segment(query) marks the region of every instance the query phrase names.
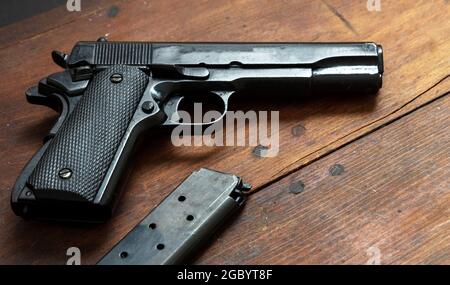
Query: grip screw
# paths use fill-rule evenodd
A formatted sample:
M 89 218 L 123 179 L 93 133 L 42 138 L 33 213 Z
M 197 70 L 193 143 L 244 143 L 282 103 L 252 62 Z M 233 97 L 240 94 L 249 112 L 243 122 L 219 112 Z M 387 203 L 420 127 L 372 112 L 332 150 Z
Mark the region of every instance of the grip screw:
M 149 114 L 153 112 L 155 106 L 154 102 L 150 101 L 145 101 L 142 105 L 142 111 L 147 114 Z
M 122 74 L 118 73 L 114 73 L 116 74 L 112 74 L 110 78 L 110 81 L 113 83 L 120 83 L 123 79 L 123 78 Z
M 58 174 L 61 179 L 68 179 L 72 176 L 72 172 L 71 170 L 67 168 L 64 168 L 60 170 Z

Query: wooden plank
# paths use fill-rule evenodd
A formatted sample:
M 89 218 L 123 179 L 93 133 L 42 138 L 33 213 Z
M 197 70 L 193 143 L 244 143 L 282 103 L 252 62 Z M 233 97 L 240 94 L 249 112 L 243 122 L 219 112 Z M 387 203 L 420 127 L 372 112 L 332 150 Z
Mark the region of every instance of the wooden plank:
M 235 220 L 200 257 L 197 263 L 234 264 L 366 264 L 379 251 L 381 264 L 450 264 L 450 121 L 450 96 L 447 96 L 329 155 L 251 196 L 245 208 Z
M 97 0 L 95 1 L 82 1 L 81 11 L 77 11 L 69 12 L 65 5 L 52 9 L 49 11 L 3 27 L 0 27 L 0 49 L 13 46 L 19 42 L 38 37 L 43 34 L 50 34 L 57 28 L 70 22 L 84 20 L 90 22 L 92 22 L 94 18 L 110 15 L 115 9 L 115 4 L 119 1 L 103 0 Z
M 109 18 L 105 12 L 89 21 L 86 17 L 59 22 L 56 26 L 49 20 L 50 30 L 31 31 L 11 46 L 0 46 L 0 69 L 2 73 L 2 88 L 0 92 L 0 140 L 1 146 L 0 191 L 0 222 L 4 228 L 0 236 L 0 263 L 64 263 L 64 252 L 70 246 L 79 246 L 84 254 L 84 262 L 93 263 L 99 258 L 146 214 L 190 172 L 200 167 L 208 167 L 241 175 L 258 188 L 292 172 L 313 160 L 364 134 L 441 95 L 450 89 L 448 52 L 450 44 L 447 39 L 450 29 L 448 5 L 443 1 L 415 1 L 413 6 L 409 1 L 384 1 L 381 13 L 367 12 L 365 3 L 344 1 L 219 1 L 125 1 L 116 3 L 118 14 Z M 9 209 L 9 191 L 21 169 L 40 145 L 42 138 L 54 121 L 55 115 L 45 108 L 26 104 L 23 94 L 24 90 L 37 82 L 40 78 L 58 70 L 51 62 L 49 54 L 52 49 L 69 50 L 77 40 L 91 40 L 108 33 L 112 40 L 183 41 L 374 41 L 384 45 L 386 72 L 384 86 L 379 95 L 367 98 L 318 98 L 280 101 L 277 93 L 276 99 L 260 102 L 238 100 L 234 102 L 234 109 L 279 110 L 281 115 L 280 130 L 281 153 L 275 158 L 265 159 L 255 156 L 251 147 L 198 148 L 194 147 L 175 147 L 171 145 L 167 133 L 149 134 L 135 164 L 135 169 L 115 218 L 103 226 L 88 229 L 21 221 Z M 37 32 L 39 37 L 29 36 Z

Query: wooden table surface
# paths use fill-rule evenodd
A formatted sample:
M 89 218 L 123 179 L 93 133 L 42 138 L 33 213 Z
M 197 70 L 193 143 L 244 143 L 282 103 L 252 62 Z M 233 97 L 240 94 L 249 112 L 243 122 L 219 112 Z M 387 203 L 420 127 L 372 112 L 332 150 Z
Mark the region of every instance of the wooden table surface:
M 445 0 L 381 0 L 381 11 L 368 11 L 366 1 L 314 0 L 259 1 L 255 0 L 173 1 L 82 1 L 82 12 L 70 12 L 61 7 L 0 29 L 0 69 L 2 76 L 0 92 L 0 264 L 65 264 L 67 247 L 80 247 L 82 264 L 93 264 L 101 257 L 193 170 L 204 167 L 237 174 L 253 185 L 258 192 L 250 197 L 245 208 L 199 255 L 195 262 L 201 264 L 358 264 L 380 262 L 384 264 L 403 264 L 407 263 L 450 264 L 450 132 L 449 99 L 450 83 L 450 2 Z M 83 227 L 23 220 L 12 213 L 9 204 L 11 187 L 22 168 L 38 148 L 57 115 L 47 108 L 26 103 L 24 91 L 43 77 L 59 70 L 51 61 L 50 52 L 54 49 L 69 51 L 78 40 L 93 40 L 106 34 L 110 40 L 171 41 L 290 41 L 373 41 L 383 45 L 385 57 L 384 86 L 377 96 L 354 98 L 324 98 L 277 100 L 237 103 L 235 109 L 249 110 L 256 107 L 280 111 L 280 153 L 272 159 L 255 156 L 252 147 L 173 147 L 167 134 L 146 137 L 125 192 L 115 215 L 108 223 L 93 227 Z

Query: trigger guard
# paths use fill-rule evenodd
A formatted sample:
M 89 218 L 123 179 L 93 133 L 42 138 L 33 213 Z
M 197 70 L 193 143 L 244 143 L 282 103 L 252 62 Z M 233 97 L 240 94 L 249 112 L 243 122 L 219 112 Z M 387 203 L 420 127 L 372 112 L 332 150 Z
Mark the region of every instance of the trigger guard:
M 204 126 L 209 126 L 214 124 L 222 120 L 225 116 L 228 111 L 228 103 L 230 96 L 234 94 L 234 91 L 211 91 L 211 93 L 215 94 L 222 100 L 223 104 L 223 111 L 221 112 L 221 116 L 215 120 L 207 123 L 203 123 Z
M 209 122 L 195 123 L 182 123 L 178 121 L 174 121 L 173 119 L 176 115 L 179 109 L 179 107 L 184 98 L 184 95 L 175 95 L 169 98 L 164 105 L 163 109 L 167 119 L 163 124 L 165 126 L 176 126 L 180 125 L 191 126 L 201 126 L 205 127 L 210 126 L 222 120 L 226 114 L 228 110 L 228 100 L 230 96 L 235 92 L 233 91 L 207 91 L 218 96 L 223 104 L 223 111 L 221 112 L 221 116 L 213 121 Z

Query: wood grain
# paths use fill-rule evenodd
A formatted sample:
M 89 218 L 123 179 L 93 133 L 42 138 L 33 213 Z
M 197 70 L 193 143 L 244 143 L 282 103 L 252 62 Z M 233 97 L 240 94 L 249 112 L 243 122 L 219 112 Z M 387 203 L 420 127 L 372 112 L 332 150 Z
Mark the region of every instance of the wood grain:
M 78 15 L 57 9 L 23 22 L 0 29 L 0 58 L 2 85 L 0 92 L 0 161 L 0 223 L 4 229 L 0 232 L 0 263 L 64 263 L 66 248 L 77 245 L 83 251 L 83 263 L 93 263 L 99 258 L 143 217 L 188 174 L 199 167 L 207 167 L 240 175 L 260 189 L 340 147 L 423 105 L 450 90 L 449 69 L 450 32 L 449 7 L 446 1 L 383 1 L 382 12 L 368 12 L 364 1 L 270 1 L 219 0 L 215 1 L 101 1 L 86 5 L 82 13 Z M 282 94 L 273 94 L 276 99 L 264 101 L 235 100 L 234 109 L 280 110 L 280 154 L 274 158 L 261 158 L 254 155 L 251 147 L 172 147 L 167 133 L 157 132 L 146 137 L 133 173 L 115 217 L 105 225 L 92 228 L 79 228 L 60 225 L 24 221 L 14 216 L 9 207 L 10 190 L 21 169 L 39 147 L 42 139 L 56 118 L 55 114 L 47 108 L 26 104 L 23 92 L 43 77 L 60 69 L 51 62 L 50 53 L 53 49 L 69 51 L 75 42 L 81 40 L 93 40 L 106 34 L 113 40 L 174 41 L 374 41 L 383 45 L 385 53 L 385 68 L 384 86 L 378 96 L 345 98 L 327 97 L 295 100 L 291 99 L 280 100 Z M 114 7 L 116 13 L 108 13 Z
M 234 264 L 366 264 L 378 249 L 381 264 L 450 264 L 450 158 L 449 154 L 450 146 L 450 97 L 448 95 L 422 108 L 290 175 L 251 196 L 242 212 L 217 238 L 210 248 L 206 249 L 197 261 L 199 263 Z
M 0 27 L 0 49 L 13 46 L 19 42 L 38 37 L 44 34 L 50 34 L 60 26 L 78 20 L 83 19 L 89 22 L 93 21 L 93 18 L 100 17 L 105 13 L 107 15 L 110 9 L 104 9 L 108 7 L 113 7 L 120 1 L 102 0 L 98 0 L 94 1 L 82 1 L 81 11 L 77 12 L 68 12 L 65 5 L 45 13 L 38 14 L 34 16 L 4 27 Z

